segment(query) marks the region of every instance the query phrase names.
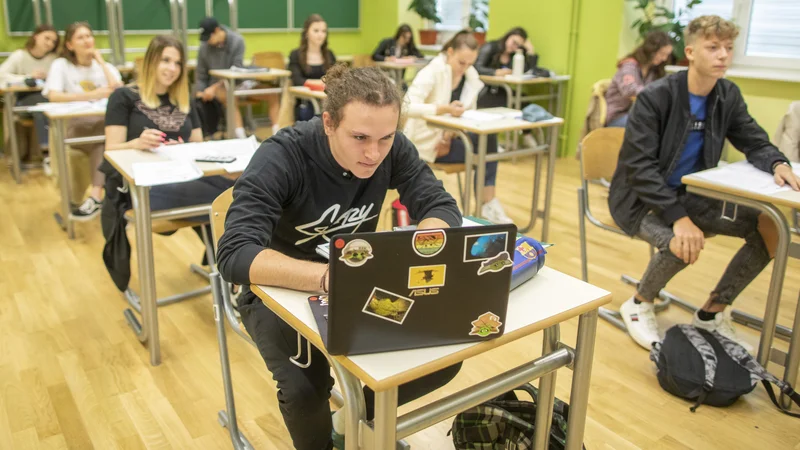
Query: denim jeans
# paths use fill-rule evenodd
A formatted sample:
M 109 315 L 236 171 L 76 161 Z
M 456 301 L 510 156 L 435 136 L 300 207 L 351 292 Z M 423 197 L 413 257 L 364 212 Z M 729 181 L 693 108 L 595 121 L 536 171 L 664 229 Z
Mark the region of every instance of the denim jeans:
M 436 163 L 465 163 L 465 147 L 463 141 L 457 137 L 453 137 L 450 146 L 450 152 L 446 155 L 436 159 Z M 486 163 L 486 168 L 484 182 L 484 186 L 495 186 L 498 166 L 498 161 Z M 487 154 L 497 153 L 498 147 L 497 135 L 489 135 L 487 139 Z M 469 136 L 472 142 L 474 152 L 477 153 L 478 141 L 478 136 L 470 132 Z
M 629 115 L 630 114 L 626 113 L 622 115 L 617 117 L 608 123 L 607 127 L 618 127 L 625 128 L 628 120 Z
M 679 198 L 693 223 L 707 235 L 714 234 L 743 238 L 746 242 L 733 257 L 711 295 L 714 303 L 731 304 L 746 286 L 767 266 L 771 259 L 765 243 L 757 228 L 759 211 L 739 205 L 734 215 L 734 204 L 726 204 L 723 218 L 723 201 L 690 194 L 680 194 Z M 647 300 L 654 300 L 658 294 L 675 275 L 688 265 L 670 251 L 669 242 L 674 236 L 672 226 L 667 224 L 656 214 L 648 214 L 640 225 L 638 236 L 657 248 L 657 252 L 652 258 L 639 284 L 638 294 Z

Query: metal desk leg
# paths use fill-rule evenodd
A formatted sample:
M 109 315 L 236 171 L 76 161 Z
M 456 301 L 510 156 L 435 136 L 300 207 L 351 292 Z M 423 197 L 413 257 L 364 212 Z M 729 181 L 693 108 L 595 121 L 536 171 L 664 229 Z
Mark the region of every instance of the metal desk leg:
M 393 449 L 396 447 L 398 392 L 398 388 L 394 387 L 387 390 L 376 392 L 375 397 L 374 444 L 372 448 L 383 450 Z
M 366 412 L 365 401 L 362 388 L 360 381 L 336 361 L 335 359 L 329 358 L 329 362 L 340 385 L 344 399 L 345 417 L 345 449 L 339 450 L 358 450 L 360 439 L 357 438 L 359 431 L 359 423 L 366 420 Z
M 531 205 L 531 211 L 529 223 L 524 227 L 517 230 L 522 233 L 525 233 L 532 229 L 535 225 L 538 217 L 538 202 L 540 190 L 541 166 L 542 153 L 538 153 L 534 155 L 534 166 L 533 189 L 533 195 Z
M 550 137 L 550 146 L 547 158 L 547 178 L 545 188 L 545 193 L 542 230 L 542 241 L 547 243 L 549 234 L 549 225 L 551 210 L 552 193 L 554 184 L 555 168 L 558 144 L 558 136 L 560 128 L 561 127 L 555 126 Z M 533 214 L 537 214 L 537 211 L 533 211 Z
M 234 92 L 235 83 L 231 80 L 226 78 L 223 81 L 226 92 L 226 119 L 227 125 L 226 134 L 226 138 L 230 139 L 234 139 L 235 121 L 235 116 L 236 104 L 237 104 Z
M 477 164 L 475 184 L 475 216 L 480 217 L 482 207 L 484 202 L 483 197 L 483 193 L 485 185 L 486 162 L 487 146 L 488 136 L 485 134 L 479 134 L 478 139 Z
M 155 280 L 153 256 L 151 215 L 149 194 L 150 188 L 146 186 L 132 186 L 130 191 L 132 195 L 132 199 L 135 216 L 135 228 L 140 287 L 140 296 L 143 326 L 139 337 L 144 336 L 150 355 L 150 363 L 154 366 L 159 365 L 161 361 L 157 309 L 157 298 Z
M 555 393 L 557 371 L 553 371 L 539 378 L 539 397 L 537 403 L 535 422 L 536 426 L 534 432 L 534 448 L 543 450 L 548 449 L 548 444 L 551 425 Z M 542 355 L 545 356 L 555 351 L 560 337 L 560 326 L 557 324 L 544 330 Z
M 465 147 L 465 175 L 462 210 L 464 215 L 469 215 L 471 200 L 471 195 L 473 187 L 472 181 L 474 172 L 473 161 L 474 153 L 472 142 L 469 136 L 464 132 L 457 129 L 452 130 L 459 139 L 461 139 Z
M 588 404 L 589 392 L 597 323 L 598 311 L 594 310 L 580 315 L 575 352 L 574 370 L 570 398 L 570 412 L 567 425 L 566 450 L 581 450 L 583 442 Z
M 521 104 L 522 90 L 523 86 L 520 84 L 516 84 L 515 91 L 514 108 L 512 109 L 521 110 L 522 108 Z M 515 131 L 511 133 L 513 137 L 513 141 L 512 150 L 518 150 L 519 146 L 519 132 Z
M 58 165 L 58 180 L 61 197 L 61 212 L 55 215 L 57 221 L 67 233 L 69 239 L 74 239 L 74 229 L 71 215 L 70 200 L 70 184 L 66 151 L 64 142 L 65 136 L 65 119 L 55 119 L 50 123 L 53 130 L 53 137 L 55 142 L 51 142 L 51 149 L 55 154 Z
M 4 118 L 7 125 L 8 135 L 8 139 L 10 147 L 10 153 L 12 174 L 17 184 L 21 183 L 21 173 L 19 149 L 16 133 L 13 109 L 16 102 L 16 95 L 12 92 L 4 92 Z
M 798 301 L 794 317 L 792 338 L 790 345 L 785 367 L 785 372 L 784 381 L 785 381 L 792 385 L 796 384 L 798 372 L 798 364 L 800 364 L 800 341 L 796 338 L 800 333 L 800 295 L 798 295 Z M 785 409 L 790 409 L 793 403 L 790 398 L 783 394 L 781 394 L 781 402 Z

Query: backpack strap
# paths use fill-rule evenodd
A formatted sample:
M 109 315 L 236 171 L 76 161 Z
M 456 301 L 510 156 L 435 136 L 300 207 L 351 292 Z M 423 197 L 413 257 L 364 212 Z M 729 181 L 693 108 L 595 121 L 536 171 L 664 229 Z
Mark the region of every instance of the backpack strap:
M 686 324 L 677 325 L 689 341 L 701 356 L 704 362 L 704 378 L 703 391 L 699 396 L 695 404 L 690 409 L 693 413 L 704 402 L 709 392 L 713 391 L 718 360 L 712 346 L 698 330 L 694 326 Z
M 753 385 L 758 381 L 762 382 L 772 402 L 784 413 L 790 416 L 800 418 L 800 414 L 788 412 L 778 401 L 772 387 L 771 383 L 777 385 L 781 393 L 791 398 L 794 403 L 800 406 L 800 394 L 794 391 L 791 385 L 773 375 L 769 372 L 752 357 L 741 345 L 714 331 L 712 334 L 720 343 L 726 353 L 738 364 L 750 372 Z

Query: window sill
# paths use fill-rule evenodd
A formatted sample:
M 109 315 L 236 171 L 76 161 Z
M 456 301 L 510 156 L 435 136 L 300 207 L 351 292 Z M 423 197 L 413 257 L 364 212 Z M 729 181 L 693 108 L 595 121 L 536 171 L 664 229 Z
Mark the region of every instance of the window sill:
M 796 70 L 781 69 L 777 69 L 761 67 L 733 66 L 726 73 L 726 78 L 732 78 L 755 79 L 777 81 L 800 83 L 800 71 Z M 686 66 L 667 66 L 665 70 L 669 73 L 673 73 L 688 69 Z

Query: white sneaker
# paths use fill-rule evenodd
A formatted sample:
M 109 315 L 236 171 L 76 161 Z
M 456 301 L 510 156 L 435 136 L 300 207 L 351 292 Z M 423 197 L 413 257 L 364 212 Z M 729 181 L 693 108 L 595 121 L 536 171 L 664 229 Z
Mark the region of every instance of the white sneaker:
M 633 340 L 645 349 L 650 350 L 653 342 L 659 342 L 662 340 L 660 336 L 656 319 L 654 303 L 648 302 L 642 302 L 639 304 L 634 303 L 634 296 L 621 305 L 620 312 L 629 333 Z
M 484 204 L 481 209 L 481 216 L 486 219 L 495 224 L 509 224 L 513 223 L 512 218 L 508 217 L 498 199 L 496 197 Z
M 88 221 L 100 214 L 102 207 L 102 201 L 89 196 L 82 204 L 72 211 L 73 220 L 80 221 Z
M 505 147 L 500 145 L 498 145 L 498 153 L 505 153 L 506 151 Z
M 527 134 L 523 135 L 523 146 L 528 149 L 535 148 L 537 148 L 539 144 L 538 143 L 535 137 L 531 134 Z
M 696 327 L 709 331 L 716 331 L 723 336 L 739 344 L 750 353 L 754 352 L 754 347 L 739 337 L 734 327 L 729 308 L 724 311 L 716 314 L 714 319 L 706 321 L 700 319 L 697 312 L 693 315 L 692 325 Z
M 46 176 L 51 177 L 53 176 L 53 172 L 51 166 L 51 160 L 49 156 L 47 156 L 43 158 L 42 165 L 43 170 Z

